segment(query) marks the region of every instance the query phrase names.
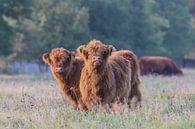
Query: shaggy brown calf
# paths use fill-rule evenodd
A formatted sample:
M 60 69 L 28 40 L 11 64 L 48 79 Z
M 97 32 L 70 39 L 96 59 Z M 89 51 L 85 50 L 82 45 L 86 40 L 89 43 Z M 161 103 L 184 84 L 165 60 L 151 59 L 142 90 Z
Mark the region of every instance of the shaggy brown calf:
M 44 53 L 42 57 L 45 63 L 47 63 L 50 67 L 52 73 L 54 77 L 58 84 L 58 85 L 62 92 L 68 99 L 71 103 L 74 108 L 76 109 L 80 108 L 81 109 L 85 109 L 85 107 L 82 102 L 81 100 L 81 96 L 79 87 L 79 83 L 81 71 L 83 67 L 83 60 L 79 55 L 75 57 L 75 54 L 63 48 L 53 48 L 50 53 Z
M 171 59 L 167 57 L 155 56 L 144 56 L 140 58 L 139 61 L 141 75 L 153 74 L 162 75 L 180 75 L 184 74 L 182 72 L 177 66 Z
M 83 56 L 85 64 L 81 73 L 80 85 L 80 89 L 82 97 L 83 102 L 87 107 L 90 111 L 95 105 L 101 104 L 99 105 L 104 107 L 107 104 L 112 105 L 112 103 L 119 102 L 124 103 L 126 100 L 130 107 L 132 106 L 131 101 L 132 97 L 137 97 L 137 100 L 133 106 L 137 106 L 137 101 L 141 101 L 141 94 L 139 90 L 139 78 L 138 78 L 137 69 L 133 68 L 138 68 L 136 63 L 131 66 L 131 64 L 134 64 L 127 59 L 134 60 L 133 53 L 127 50 L 123 52 L 121 51 L 113 52 L 112 56 L 111 54 L 113 50 L 113 47 L 109 45 L 105 45 L 97 40 L 92 40 L 86 45 L 81 46 L 76 50 Z M 130 76 L 132 75 L 137 76 L 137 78 Z M 130 80 L 136 78 L 136 81 Z M 132 86 L 131 84 L 135 83 L 136 85 Z

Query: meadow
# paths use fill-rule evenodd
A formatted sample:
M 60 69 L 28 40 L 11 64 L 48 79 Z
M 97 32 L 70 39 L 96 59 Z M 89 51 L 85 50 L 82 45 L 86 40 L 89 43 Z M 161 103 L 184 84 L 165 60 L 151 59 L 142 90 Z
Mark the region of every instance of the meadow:
M 97 111 L 88 112 L 82 111 L 77 111 L 73 109 L 59 90 L 56 83 L 51 76 L 46 74 L 36 75 L 0 75 L 0 129 L 195 129 L 195 69 L 183 69 L 184 73 L 184 76 L 173 76 L 169 77 L 157 76 L 146 76 L 140 77 L 141 81 L 141 90 L 143 95 L 142 108 L 136 111 L 131 111 L 121 114 L 97 112 Z

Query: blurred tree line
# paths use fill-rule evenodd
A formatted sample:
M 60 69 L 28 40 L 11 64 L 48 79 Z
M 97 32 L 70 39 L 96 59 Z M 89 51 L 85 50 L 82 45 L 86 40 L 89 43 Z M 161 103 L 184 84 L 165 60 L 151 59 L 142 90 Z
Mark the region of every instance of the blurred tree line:
M 193 14 L 192 16 L 193 8 L 193 0 L 43 0 L 39 1 L 31 0 L 0 0 L 0 55 L 8 55 L 13 53 L 17 53 L 19 59 L 29 60 L 36 59 L 40 59 L 42 54 L 52 48 L 61 46 L 74 51 L 79 45 L 88 42 L 90 39 L 95 38 L 103 41 L 109 44 L 113 44 L 118 49 L 129 49 L 135 52 L 138 56 L 147 55 L 165 55 L 177 59 L 183 58 L 184 54 L 188 53 L 195 44 L 195 32 L 193 22 Z

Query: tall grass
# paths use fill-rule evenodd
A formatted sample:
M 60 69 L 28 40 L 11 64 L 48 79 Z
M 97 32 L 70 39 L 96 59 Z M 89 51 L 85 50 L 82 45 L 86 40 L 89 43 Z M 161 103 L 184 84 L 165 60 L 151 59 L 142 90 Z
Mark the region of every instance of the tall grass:
M 60 93 L 54 80 L 50 76 L 44 75 L 31 76 L 29 75 L 16 75 L 14 76 L 0 75 L 0 129 L 191 129 L 195 128 L 195 70 L 189 69 L 184 69 L 184 77 L 179 77 L 175 76 L 169 77 L 157 76 L 147 76 L 141 77 L 141 90 L 143 94 L 142 107 L 139 111 L 130 111 L 123 114 L 105 113 L 93 111 L 91 112 L 77 111 L 72 109 L 64 96 Z

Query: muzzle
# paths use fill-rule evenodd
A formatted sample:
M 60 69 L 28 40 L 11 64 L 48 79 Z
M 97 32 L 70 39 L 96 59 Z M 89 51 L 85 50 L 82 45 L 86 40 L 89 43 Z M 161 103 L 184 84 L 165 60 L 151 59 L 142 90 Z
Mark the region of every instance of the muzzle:
M 102 62 L 102 57 L 100 56 L 94 56 L 93 55 L 92 60 L 94 66 L 99 66 Z
M 62 67 L 56 67 L 55 70 L 56 73 L 63 73 L 64 72 L 64 68 Z

